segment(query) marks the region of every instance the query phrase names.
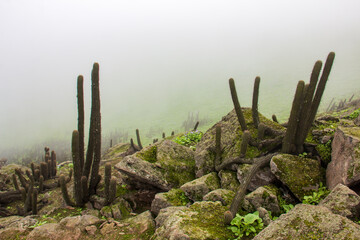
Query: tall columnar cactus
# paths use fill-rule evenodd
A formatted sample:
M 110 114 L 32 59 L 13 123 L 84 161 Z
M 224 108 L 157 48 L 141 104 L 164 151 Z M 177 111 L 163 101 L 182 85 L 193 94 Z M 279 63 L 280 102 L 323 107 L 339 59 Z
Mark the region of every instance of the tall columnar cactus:
M 196 131 L 199 125 L 199 121 L 197 121 L 193 129 L 193 131 Z
M 56 155 L 55 151 L 51 151 L 51 173 L 52 177 L 55 177 L 57 173 L 57 168 Z
M 138 146 L 139 146 L 140 150 L 143 148 L 141 142 L 140 136 L 139 129 L 136 129 L 136 134 Z
M 216 133 L 215 138 L 216 136 L 215 147 L 215 167 L 219 165 L 220 165 L 221 161 L 221 156 L 222 152 L 221 145 L 221 126 L 216 126 Z
M 19 191 L 20 189 L 17 181 L 16 176 L 15 174 L 12 174 L 12 179 L 15 190 Z
M 275 114 L 272 115 L 272 120 L 277 123 L 279 123 Z
M 74 174 L 74 190 L 75 204 L 78 206 L 82 206 L 83 202 L 82 198 L 83 198 L 82 194 L 81 193 L 82 189 L 81 182 L 82 172 L 79 154 L 79 132 L 75 129 L 72 134 L 72 155 Z
M 256 128 L 258 128 L 259 122 L 258 105 L 259 92 L 260 78 L 258 75 L 255 79 L 254 84 L 253 94 L 252 107 L 252 114 L 253 122 Z
M 38 190 L 36 189 L 34 189 L 32 195 L 32 214 L 35 215 L 37 214 L 38 210 L 37 206 Z
M 44 180 L 47 180 L 48 178 L 48 167 L 47 162 L 41 162 L 40 165 L 40 173 L 44 178 Z
M 72 206 L 74 206 L 74 204 L 71 200 L 68 193 L 66 185 L 65 177 L 64 175 L 60 175 L 60 179 L 59 180 L 62 193 L 64 199 L 67 205 Z
M 241 127 L 242 131 L 248 130 L 247 129 L 246 123 L 241 108 L 240 103 L 239 103 L 237 94 L 234 81 L 231 77 L 229 80 L 229 83 L 231 94 L 232 99 L 237 117 Z
M 246 154 L 247 149 L 250 139 L 251 136 L 249 131 L 247 130 L 246 130 L 243 132 L 242 139 L 240 153 L 243 156 L 247 155 Z
M 104 180 L 105 184 L 105 189 L 104 189 L 107 202 L 108 202 L 109 198 L 110 181 L 111 179 L 111 164 L 109 163 L 108 162 L 105 166 L 105 176 Z
M 79 75 L 77 79 L 77 95 L 78 115 L 78 122 L 79 142 L 79 155 L 80 165 L 81 169 L 83 169 L 84 163 L 84 105 L 83 76 Z
M 265 136 L 266 126 L 264 123 L 260 123 L 258 126 L 258 136 L 257 136 L 260 141 L 264 139 Z
M 111 177 L 109 189 L 109 194 L 107 198 L 107 204 L 109 204 L 115 200 L 116 196 L 116 179 L 115 177 Z
M 305 84 L 304 81 L 299 81 L 297 87 L 293 102 L 291 111 L 289 119 L 288 126 L 286 133 L 283 140 L 282 148 L 282 152 L 284 153 L 288 153 L 293 152 L 293 150 L 295 146 L 295 140 L 296 132 L 299 120 L 299 118 L 301 107 L 304 88 Z

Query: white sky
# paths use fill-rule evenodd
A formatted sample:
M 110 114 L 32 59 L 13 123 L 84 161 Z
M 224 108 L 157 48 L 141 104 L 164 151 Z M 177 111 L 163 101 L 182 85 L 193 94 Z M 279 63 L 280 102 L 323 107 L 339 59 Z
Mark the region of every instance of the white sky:
M 61 0 L 0 0 L 0 145 L 21 144 L 25 141 L 32 141 L 46 135 L 59 135 L 70 132 L 76 127 L 76 76 L 83 73 L 85 79 L 85 87 L 89 88 L 91 67 L 95 61 L 100 63 L 102 107 L 103 123 L 112 128 L 117 117 L 139 118 L 139 111 L 143 113 L 159 103 L 159 114 L 182 100 L 178 94 L 195 94 L 194 89 L 209 96 L 203 100 L 214 99 L 215 90 L 227 91 L 227 78 L 234 77 L 239 86 L 252 88 L 252 81 L 257 74 L 264 78 L 263 89 L 280 86 L 281 93 L 292 97 L 297 80 L 307 80 L 314 62 L 319 59 L 325 60 L 329 51 L 336 51 L 337 57 L 331 77 L 337 81 L 330 82 L 328 95 L 360 89 L 359 77 L 360 61 L 360 0 L 326 0 L 284 1 L 276 0 L 220 1 L 187 0 L 145 1 L 133 0 L 129 1 Z

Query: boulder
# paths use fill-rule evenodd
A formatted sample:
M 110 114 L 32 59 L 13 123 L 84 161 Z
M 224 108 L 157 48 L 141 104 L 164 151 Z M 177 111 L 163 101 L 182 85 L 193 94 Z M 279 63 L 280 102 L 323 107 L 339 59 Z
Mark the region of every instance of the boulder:
M 224 207 L 231 204 L 233 199 L 235 196 L 235 192 L 225 189 L 218 189 L 214 190 L 205 195 L 203 198 L 204 201 L 220 201 Z
M 61 224 L 57 223 L 48 223 L 43 225 L 42 225 L 35 228 L 33 230 L 27 237 L 26 239 L 31 240 L 45 239 L 54 240 L 76 240 L 80 238 L 81 234 L 81 230 L 78 228 L 74 228 L 68 229 L 64 228 Z
M 334 213 L 348 218 L 354 220 L 359 216 L 357 207 L 360 203 L 360 196 L 346 186 L 342 184 L 338 184 L 330 193 L 327 197 L 320 202 L 319 205 L 326 207 L 332 211 Z
M 332 144 L 332 151 L 331 156 L 332 160 L 329 164 L 327 168 L 326 173 L 327 187 L 332 190 L 336 185 L 340 183 L 349 186 L 356 183 L 360 181 L 360 127 L 347 127 L 339 126 L 336 130 Z
M 231 191 L 236 192 L 240 184 L 237 178 L 236 172 L 227 170 L 221 170 L 218 174 L 218 175 L 220 179 L 221 188 L 224 189 L 230 190 Z
M 204 133 L 200 142 L 197 144 L 195 153 L 196 173 L 196 177 L 200 177 L 214 171 L 215 165 L 215 140 L 216 128 L 217 126 L 221 127 L 221 147 L 223 148 L 222 159 L 237 157 L 240 155 L 240 150 L 242 139 L 242 132 L 234 109 L 232 110 L 217 123 Z M 252 130 L 254 127 L 252 117 L 252 112 L 250 108 L 242 108 L 243 114 L 248 128 L 252 134 L 257 134 Z M 259 117 L 260 121 L 276 130 L 280 130 L 284 129 L 282 126 L 266 118 L 259 113 Z M 245 158 L 254 158 L 262 153 L 256 147 L 248 146 Z
M 161 210 L 157 218 L 155 219 L 157 228 L 153 237 L 153 239 L 163 240 L 171 239 L 176 240 L 185 239 L 194 240 L 217 239 L 234 239 L 234 235 L 232 233 L 224 224 L 223 220 L 223 214 L 228 209 L 219 202 L 211 202 L 203 201 L 201 202 L 196 202 L 188 208 L 184 207 L 171 207 Z
M 270 163 L 271 171 L 276 177 L 278 179 L 289 188 L 292 193 L 301 201 L 304 196 L 311 195 L 314 190 L 317 190 L 321 182 L 325 182 L 325 171 L 320 165 L 318 161 L 308 158 L 301 157 L 293 155 L 285 154 L 278 154 L 271 159 Z
M 108 218 L 112 218 L 116 220 L 119 220 L 124 219 L 129 216 L 132 211 L 132 209 L 130 205 L 127 201 L 122 198 L 119 198 L 110 205 L 108 206 L 104 206 L 100 211 L 101 215 L 106 217 Z
M 102 223 L 105 221 L 101 219 L 92 215 L 83 215 L 81 216 L 76 216 L 63 218 L 59 223 L 62 227 L 69 230 L 70 229 L 80 229 L 80 231 L 84 232 L 86 227 L 93 225 L 97 225 Z
M 0 229 L 5 228 L 18 228 L 23 230 L 27 228 L 36 224 L 37 222 L 38 221 L 30 216 L 25 217 L 15 216 L 8 216 L 10 217 L 6 217 L 0 218 Z
M 129 177 L 128 182 L 129 185 L 136 185 L 133 187 L 140 189 L 157 189 L 161 191 L 167 191 L 174 187 L 178 187 L 185 183 L 194 179 L 195 177 L 195 171 L 194 152 L 188 148 L 168 140 L 163 141 L 144 148 L 135 154 L 125 157 L 122 161 L 115 165 L 115 169 L 128 176 Z
M 180 187 L 180 189 L 184 191 L 187 197 L 193 201 L 202 201 L 203 197 L 208 193 L 212 191 L 220 188 L 220 184 L 219 179 L 216 173 L 212 172 L 199 178 L 185 184 Z
M 282 214 L 277 220 L 273 221 L 254 238 L 254 240 L 286 239 L 334 239 L 338 240 L 345 239 L 357 239 L 360 235 L 360 226 L 345 217 L 332 213 L 328 208 L 321 206 L 316 206 L 303 204 L 299 204 L 286 214 Z
M 252 191 L 253 191 L 262 186 L 272 184 L 276 179 L 275 175 L 272 173 L 270 167 L 265 167 L 258 170 L 255 175 L 251 180 L 249 185 L 248 186 L 247 190 Z M 238 167 L 237 174 L 237 179 L 239 180 L 240 184 L 243 184 L 244 180 L 246 177 L 252 165 L 248 164 L 243 164 Z
M 263 187 L 259 187 L 254 191 L 245 196 L 245 200 L 247 200 L 254 208 L 255 209 L 259 209 L 257 208 L 261 207 L 269 211 L 273 214 L 276 215 L 280 214 L 280 208 L 277 196 L 277 192 L 274 190 L 267 188 Z
M 183 206 L 187 205 L 190 201 L 183 190 L 179 189 L 171 189 L 169 192 L 156 194 L 154 200 L 152 201 L 151 208 L 151 212 L 156 216 L 157 216 L 160 210 L 171 206 Z

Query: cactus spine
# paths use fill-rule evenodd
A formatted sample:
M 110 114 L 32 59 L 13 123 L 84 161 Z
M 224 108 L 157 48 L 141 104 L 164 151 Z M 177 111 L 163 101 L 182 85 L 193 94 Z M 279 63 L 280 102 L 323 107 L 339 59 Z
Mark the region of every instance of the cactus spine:
M 258 75 L 255 79 L 254 84 L 253 94 L 252 105 L 252 114 L 253 122 L 256 128 L 258 128 L 259 122 L 258 107 L 259 89 L 260 82 L 260 78 Z
M 246 123 L 241 108 L 240 103 L 239 103 L 237 94 L 234 81 L 231 77 L 229 80 L 229 84 L 231 93 L 232 99 L 237 117 L 241 127 L 242 131 L 248 130 L 247 129 Z

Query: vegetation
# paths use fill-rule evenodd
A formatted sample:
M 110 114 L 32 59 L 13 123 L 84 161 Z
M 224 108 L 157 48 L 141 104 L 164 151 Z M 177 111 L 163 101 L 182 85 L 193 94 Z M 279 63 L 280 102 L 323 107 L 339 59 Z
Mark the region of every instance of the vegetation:
M 227 227 L 238 237 L 235 239 L 240 239 L 244 236 L 254 236 L 263 229 L 263 224 L 262 220 L 259 216 L 259 212 L 257 210 L 256 212 L 247 214 L 248 215 L 242 216 L 236 213 L 236 217 L 231 221 L 231 226 Z
M 203 134 L 201 131 L 197 130 L 196 131 L 192 131 L 185 133 L 185 134 L 178 137 L 176 137 L 174 141 L 179 144 L 185 146 L 189 146 L 187 147 L 195 146 L 199 141 L 200 143 L 201 137 L 202 139 Z
M 327 196 L 330 192 L 326 187 L 327 186 L 323 186 L 321 182 L 320 185 L 317 191 L 314 191 L 312 195 L 308 196 L 304 196 L 304 198 L 302 202 L 304 204 L 316 205 Z

